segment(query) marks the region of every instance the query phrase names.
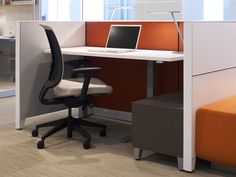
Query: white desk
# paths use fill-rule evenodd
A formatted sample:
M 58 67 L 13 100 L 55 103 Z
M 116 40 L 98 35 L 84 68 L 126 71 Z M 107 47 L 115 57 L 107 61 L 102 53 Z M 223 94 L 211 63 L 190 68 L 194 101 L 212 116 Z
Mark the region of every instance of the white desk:
M 86 56 L 97 57 L 109 58 L 111 59 L 115 58 L 122 59 L 143 60 L 148 61 L 147 64 L 147 97 L 152 97 L 154 93 L 154 81 L 156 76 L 156 72 L 154 67 L 155 63 L 170 62 L 179 61 L 183 60 L 184 56 L 183 52 L 172 51 L 156 50 L 143 50 L 139 49 L 133 52 L 118 53 L 114 53 L 106 52 L 108 53 L 103 52 L 99 52 L 89 51 L 89 49 L 95 49 L 97 48 L 104 49 L 104 47 L 98 47 L 83 46 L 79 47 L 61 48 L 62 55 Z M 50 53 L 50 49 L 44 49 L 44 53 Z
M 133 52 L 117 53 L 93 52 L 89 51 L 89 49 L 104 48 L 102 47 L 94 47 L 84 46 L 82 47 L 77 47 L 65 48 L 61 48 L 62 54 L 66 55 L 85 56 L 99 57 L 112 58 L 126 59 L 143 60 L 149 61 L 164 62 L 170 62 L 183 60 L 184 55 L 182 53 L 174 51 L 153 50 L 139 50 L 139 49 Z M 50 49 L 45 49 L 44 52 L 46 53 L 50 53 Z
M 98 47 L 83 46 L 79 47 L 61 48 L 62 55 L 86 56 L 97 57 L 109 58 L 112 59 L 116 58 L 121 59 L 142 60 L 148 61 L 147 64 L 147 97 L 152 97 L 154 94 L 154 87 L 155 83 L 154 81 L 156 76 L 156 72 L 154 67 L 155 63 L 170 62 L 179 61 L 183 60 L 184 56 L 183 52 L 172 51 L 156 50 L 143 50 L 139 49 L 133 52 L 118 53 L 114 53 L 106 52 L 108 53 L 103 52 L 99 52 L 89 51 L 89 49 L 94 49 L 99 48 L 104 49 L 104 47 Z M 44 53 L 50 53 L 50 49 L 44 49 Z

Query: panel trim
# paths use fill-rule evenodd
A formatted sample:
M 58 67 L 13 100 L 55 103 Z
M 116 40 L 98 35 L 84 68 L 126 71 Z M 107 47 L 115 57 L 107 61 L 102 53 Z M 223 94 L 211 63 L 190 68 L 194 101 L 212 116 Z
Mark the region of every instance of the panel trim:
M 121 121 L 130 122 L 132 121 L 132 113 L 130 112 L 119 111 L 110 109 L 102 108 L 98 107 L 94 107 L 91 111 L 92 111 L 91 113 L 97 118 L 103 118 L 108 119 Z

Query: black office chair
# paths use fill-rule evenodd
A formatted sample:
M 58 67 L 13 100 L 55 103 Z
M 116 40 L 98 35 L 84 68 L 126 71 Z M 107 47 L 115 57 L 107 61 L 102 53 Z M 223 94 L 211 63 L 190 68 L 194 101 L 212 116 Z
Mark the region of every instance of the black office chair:
M 44 29 L 46 33 L 49 43 L 51 49 L 51 53 L 52 63 L 48 81 L 46 82 L 41 91 L 39 98 L 41 103 L 45 105 L 64 104 L 68 109 L 68 117 L 58 120 L 53 121 L 38 125 L 36 127 L 32 132 L 33 137 L 38 137 L 38 129 L 42 127 L 55 126 L 40 138 L 42 139 L 37 142 L 37 148 L 42 149 L 45 147 L 44 140 L 48 137 L 57 132 L 67 127 L 67 137 L 71 139 L 73 130 L 78 130 L 86 139 L 83 143 L 83 147 L 88 150 L 91 146 L 90 142 L 92 137 L 88 134 L 82 126 L 96 127 L 101 129 L 99 133 L 101 137 L 106 136 L 106 126 L 96 123 L 90 122 L 83 119 L 87 116 L 76 119 L 72 117 L 72 108 L 82 107 L 84 111 L 89 104 L 90 106 L 90 95 L 99 95 L 110 94 L 113 88 L 105 84 L 101 81 L 95 78 L 91 78 L 94 73 L 99 71 L 102 69 L 97 67 L 83 68 L 74 69 L 73 71 L 76 73 L 82 73 L 84 77 L 81 81 L 75 82 L 77 81 L 66 80 L 62 78 L 63 76 L 64 65 L 60 47 L 56 37 L 51 27 L 43 25 L 41 25 Z M 52 89 L 54 94 L 54 98 L 48 98 L 47 94 L 50 89 Z

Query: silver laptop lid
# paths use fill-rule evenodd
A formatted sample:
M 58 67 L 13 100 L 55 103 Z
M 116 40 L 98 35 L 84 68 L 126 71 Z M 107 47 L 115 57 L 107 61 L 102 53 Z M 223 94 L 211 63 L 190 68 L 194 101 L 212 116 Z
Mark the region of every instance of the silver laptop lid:
M 106 46 L 108 48 L 118 48 L 133 49 L 137 49 L 139 38 L 141 30 L 142 25 L 111 25 L 110 28 L 109 34 L 107 39 Z

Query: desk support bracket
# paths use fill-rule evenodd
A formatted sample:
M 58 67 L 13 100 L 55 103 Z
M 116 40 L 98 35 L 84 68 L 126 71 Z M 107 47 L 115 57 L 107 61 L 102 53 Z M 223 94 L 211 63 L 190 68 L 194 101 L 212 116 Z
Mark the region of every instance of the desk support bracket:
M 156 88 L 156 78 L 157 77 L 156 64 L 155 66 L 156 62 L 150 61 L 148 61 L 147 64 L 147 98 L 153 97 L 154 95 L 154 91 Z

